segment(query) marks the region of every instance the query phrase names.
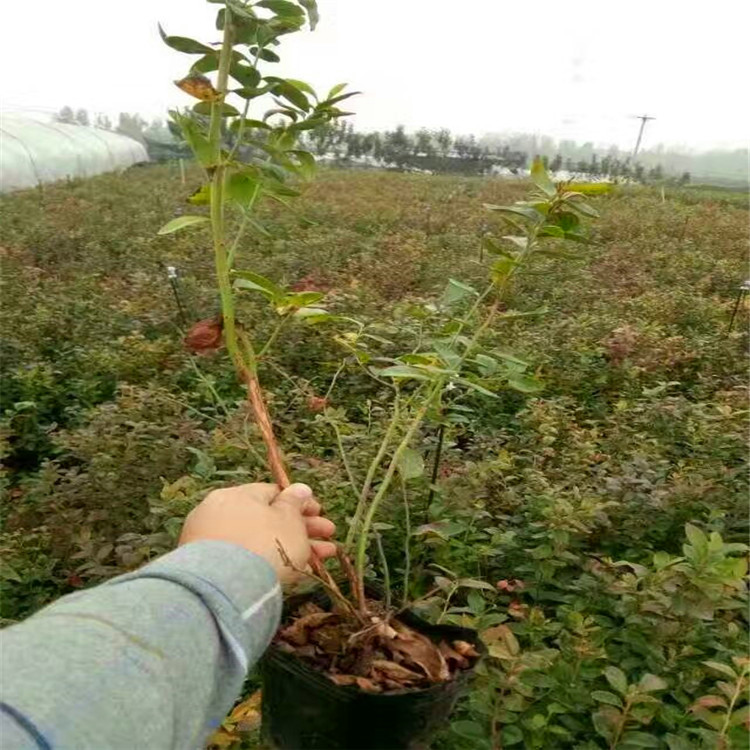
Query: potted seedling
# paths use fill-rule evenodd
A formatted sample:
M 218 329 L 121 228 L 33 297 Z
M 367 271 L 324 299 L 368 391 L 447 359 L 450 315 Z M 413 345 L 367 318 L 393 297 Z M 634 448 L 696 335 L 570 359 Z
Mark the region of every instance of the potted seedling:
M 524 362 L 483 345 L 487 333 L 498 323 L 529 314 L 506 309 L 512 279 L 540 254 L 564 255 L 559 240 L 587 241 L 580 230 L 580 215 L 594 215 L 580 193 L 551 182 L 540 161 L 531 170 L 536 188 L 529 201 L 487 208 L 502 217 L 513 233 L 483 241 L 489 261 L 489 279 L 483 292 L 452 279 L 435 305 L 431 333 L 407 354 L 377 361 L 369 353 L 367 327 L 349 318 L 335 316 L 324 310 L 322 292 L 288 290 L 251 270 L 235 268 L 236 251 L 244 231 L 260 228 L 254 211 L 264 198 L 285 203 L 297 194 L 293 179 L 309 177 L 316 163 L 310 153 L 299 147 L 300 134 L 347 114 L 336 106 L 348 96 L 338 85 L 321 101 L 303 81 L 264 74 L 266 64 L 275 62 L 280 38 L 318 20 L 314 0 L 260 0 L 256 2 L 224 1 L 217 14 L 219 46 L 161 33 L 166 44 L 197 58 L 178 86 L 197 100 L 192 110 L 171 113 L 207 178 L 190 202 L 207 205 L 210 213 L 183 215 L 162 226 L 161 235 L 203 225 L 211 228 L 221 315 L 195 324 L 185 340 L 194 353 L 225 347 L 240 380 L 246 387 L 249 406 L 265 445 L 269 470 L 277 485 L 288 486 L 289 478 L 259 380 L 259 365 L 284 326 L 293 322 L 340 321 L 355 328 L 339 338 L 346 361 L 353 362 L 392 392 L 389 421 L 362 482 L 348 472 L 356 501 L 345 542 L 339 547 L 337 577 L 319 562 L 303 573 L 320 583 L 318 592 L 289 600 L 281 628 L 264 660 L 263 720 L 265 736 L 278 748 L 409 748 L 423 745 L 450 711 L 483 650 L 476 633 L 453 626 L 429 625 L 408 608 L 408 564 L 400 607 L 395 606 L 376 520 L 397 479 L 408 479 L 415 460 L 414 442 L 426 421 L 439 414 L 448 393 L 463 388 L 491 398 L 498 386 L 533 392 L 541 387 Z M 237 318 L 235 295 L 249 292 L 265 296 L 278 322 L 267 341 L 258 343 Z M 378 587 L 368 555 L 373 541 L 379 552 L 385 587 Z M 242 216 L 236 236 L 227 236 L 225 217 L 231 209 Z M 270 98 L 275 103 L 263 113 L 262 102 Z M 241 111 L 231 103 L 242 100 Z
M 507 309 L 513 279 L 539 256 L 572 257 L 562 246 L 567 242 L 590 243 L 582 229 L 581 216 L 596 216 L 580 191 L 552 183 L 540 160 L 531 169 L 535 187 L 528 199 L 509 206 L 486 205 L 511 231 L 499 238 L 486 237 L 483 243 L 488 262 L 488 282 L 482 292 L 452 278 L 435 304 L 430 337 L 422 327 L 421 345 L 377 368 L 363 331 L 345 340 L 354 360 L 382 382 L 392 384 L 393 397 L 389 421 L 362 482 L 351 471 L 335 421 L 331 419 L 356 502 L 346 540 L 338 555 L 344 582 L 343 586 L 321 566 L 314 571 L 326 594 L 288 602 L 287 617 L 264 661 L 264 721 L 269 739 L 280 748 L 421 748 L 447 716 L 483 650 L 475 632 L 450 626 L 428 625 L 405 606 L 409 575 L 407 555 L 401 608 L 393 607 L 388 567 L 377 530 L 378 512 L 395 487 L 413 475 L 422 458 L 413 446 L 427 419 L 438 419 L 449 395 L 462 388 L 492 399 L 498 386 L 533 394 L 542 387 L 523 360 L 483 343 L 490 328 L 521 316 L 543 314 L 545 310 L 519 311 Z M 377 550 L 385 588 L 372 585 L 368 555 L 371 545 Z

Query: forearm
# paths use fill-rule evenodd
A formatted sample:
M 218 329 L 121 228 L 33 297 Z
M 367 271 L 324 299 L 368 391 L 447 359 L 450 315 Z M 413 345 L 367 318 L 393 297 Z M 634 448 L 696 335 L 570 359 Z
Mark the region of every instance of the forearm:
M 199 748 L 208 733 L 219 724 L 238 695 L 249 666 L 259 658 L 277 627 L 282 601 L 276 575 L 264 560 L 238 547 L 220 542 L 199 542 L 182 547 L 142 569 L 98 587 L 63 598 L 20 625 L 9 628 L 2 635 L 2 700 L 7 706 L 0 718 L 7 737 L 23 737 L 27 747 L 75 748 L 79 750 L 113 748 Z

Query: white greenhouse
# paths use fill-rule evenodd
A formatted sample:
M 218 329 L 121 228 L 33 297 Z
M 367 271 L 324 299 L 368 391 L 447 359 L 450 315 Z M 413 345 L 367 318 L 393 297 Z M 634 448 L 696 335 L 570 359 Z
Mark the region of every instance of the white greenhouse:
M 40 119 L 33 116 L 4 112 L 0 118 L 0 192 L 8 192 L 75 177 L 86 177 L 123 169 L 136 163 L 148 161 L 146 149 L 141 143 L 127 136 L 97 128 Z

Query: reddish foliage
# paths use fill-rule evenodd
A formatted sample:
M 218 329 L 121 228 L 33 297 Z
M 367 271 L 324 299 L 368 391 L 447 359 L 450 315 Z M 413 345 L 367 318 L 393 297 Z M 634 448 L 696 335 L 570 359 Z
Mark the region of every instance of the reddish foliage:
M 290 289 L 295 292 L 311 291 L 322 292 L 328 292 L 331 288 L 331 284 L 321 279 L 316 273 L 310 273 L 291 285 Z
M 501 591 L 506 591 L 511 593 L 517 590 L 520 591 L 524 589 L 525 585 L 524 581 L 517 579 L 502 579 L 496 583 L 496 588 Z
M 329 399 L 327 398 L 314 395 L 309 395 L 306 402 L 309 410 L 313 412 L 322 412 L 328 407 L 329 403 Z
M 223 322 L 221 317 L 201 320 L 194 324 L 185 337 L 184 342 L 186 347 L 190 352 L 201 355 L 209 354 L 219 349 L 222 343 L 222 338 Z

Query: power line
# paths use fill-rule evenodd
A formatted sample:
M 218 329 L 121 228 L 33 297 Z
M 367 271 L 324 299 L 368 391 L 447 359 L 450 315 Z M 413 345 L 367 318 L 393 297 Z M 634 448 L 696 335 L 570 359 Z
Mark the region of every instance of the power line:
M 642 140 L 643 135 L 645 127 L 647 121 L 656 119 L 655 117 L 646 115 L 642 115 L 640 116 L 636 116 L 636 119 L 640 119 L 641 123 L 636 143 L 631 158 L 633 162 L 635 162 Z

